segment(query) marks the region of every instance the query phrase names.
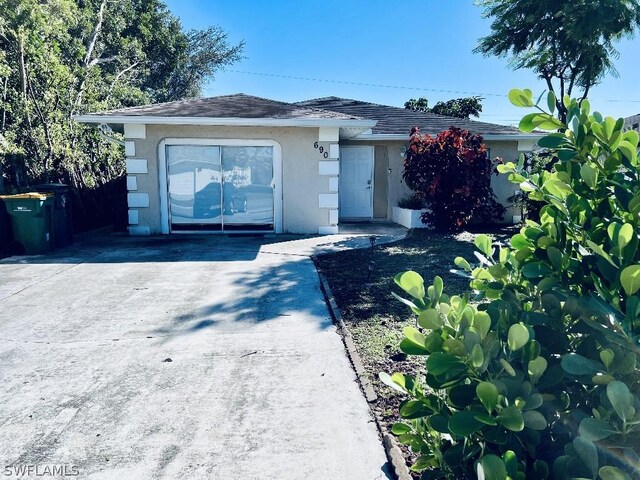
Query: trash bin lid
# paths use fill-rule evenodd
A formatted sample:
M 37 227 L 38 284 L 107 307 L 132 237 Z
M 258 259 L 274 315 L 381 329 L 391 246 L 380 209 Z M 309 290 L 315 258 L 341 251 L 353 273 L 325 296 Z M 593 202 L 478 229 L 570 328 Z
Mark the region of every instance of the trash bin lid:
M 41 184 L 30 187 L 37 191 L 48 190 L 54 191 L 55 190 L 68 190 L 71 188 L 69 185 L 61 183 L 51 183 L 47 184 Z
M 28 193 L 17 194 L 13 195 L 0 196 L 0 199 L 7 200 L 29 199 L 44 200 L 54 196 L 53 194 L 49 193 L 28 192 Z

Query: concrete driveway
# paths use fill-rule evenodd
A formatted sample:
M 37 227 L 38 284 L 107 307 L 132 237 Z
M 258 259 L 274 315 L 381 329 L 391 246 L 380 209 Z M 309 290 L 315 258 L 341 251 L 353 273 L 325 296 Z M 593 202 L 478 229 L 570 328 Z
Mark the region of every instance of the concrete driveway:
M 386 459 L 378 434 L 323 299 L 310 255 L 319 249 L 348 247 L 353 241 L 345 238 L 288 240 L 284 238 L 179 237 L 175 238 L 111 238 L 68 248 L 46 257 L 14 257 L 0 261 L 0 460 L 4 477 L 37 478 L 144 479 L 386 479 Z M 367 237 L 354 240 L 367 244 Z

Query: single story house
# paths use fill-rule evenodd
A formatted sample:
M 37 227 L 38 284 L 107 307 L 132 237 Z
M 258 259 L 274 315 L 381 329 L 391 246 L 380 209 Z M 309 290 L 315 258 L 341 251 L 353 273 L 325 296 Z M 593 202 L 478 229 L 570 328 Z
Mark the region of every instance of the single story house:
M 514 128 L 335 97 L 322 98 L 296 103 L 287 103 L 241 94 L 236 94 L 135 107 L 77 116 L 76 121 L 107 126 L 124 133 L 125 143 L 130 233 L 134 235 L 164 234 L 182 232 L 260 232 L 322 234 L 337 233 L 341 220 L 390 219 L 398 200 L 411 193 L 402 180 L 402 164 L 411 126 L 419 126 L 421 132 L 433 135 L 454 126 L 482 135 L 492 158 L 497 156 L 514 161 L 520 152 L 531 150 L 540 135 L 525 134 Z M 515 187 L 501 176 L 492 178 L 494 192 L 505 206 Z M 511 210 L 505 218 L 508 223 L 517 212 Z

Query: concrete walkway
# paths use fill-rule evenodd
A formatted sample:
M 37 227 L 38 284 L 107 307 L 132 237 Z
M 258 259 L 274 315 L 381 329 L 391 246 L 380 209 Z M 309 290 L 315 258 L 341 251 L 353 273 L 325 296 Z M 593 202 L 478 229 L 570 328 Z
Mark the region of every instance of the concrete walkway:
M 368 236 L 339 236 L 297 239 L 237 237 L 104 238 L 39 257 L 13 257 L 0 261 L 0 462 L 16 476 L 29 467 L 33 475 L 62 468 L 73 478 L 108 479 L 386 479 L 386 458 L 374 424 L 325 305 L 310 254 L 368 244 Z

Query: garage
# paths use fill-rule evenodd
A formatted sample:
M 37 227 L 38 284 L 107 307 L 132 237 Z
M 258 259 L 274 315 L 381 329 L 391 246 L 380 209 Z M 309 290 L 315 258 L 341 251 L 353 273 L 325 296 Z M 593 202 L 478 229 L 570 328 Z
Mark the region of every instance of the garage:
M 167 139 L 160 143 L 159 167 L 165 176 L 161 181 L 167 188 L 161 192 L 161 200 L 167 215 L 164 227 L 169 233 L 188 232 L 276 232 L 276 217 L 281 218 L 281 204 L 275 200 L 281 197 L 281 152 L 274 141 L 256 141 L 192 139 Z M 278 203 L 278 211 L 276 216 L 276 203 Z

